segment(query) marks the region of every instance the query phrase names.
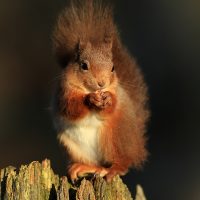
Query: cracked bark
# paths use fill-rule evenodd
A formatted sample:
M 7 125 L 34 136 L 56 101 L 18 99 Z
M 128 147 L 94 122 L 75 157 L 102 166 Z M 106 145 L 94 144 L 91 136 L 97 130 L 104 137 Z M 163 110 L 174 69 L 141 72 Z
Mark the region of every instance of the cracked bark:
M 55 174 L 51 168 L 50 161 L 46 159 L 40 163 L 36 161 L 33 162 L 28 165 L 23 165 L 20 167 L 19 172 L 13 167 L 8 167 L 4 169 L 0 170 L 0 199 L 5 200 L 131 200 L 133 199 L 126 185 L 122 181 L 119 176 L 116 176 L 111 183 L 107 183 L 104 179 L 98 177 L 92 180 L 83 179 L 75 186 L 71 185 L 68 181 L 67 177 L 63 177 L 59 178 L 59 176 Z M 146 200 L 142 188 L 138 185 L 136 191 L 136 196 L 133 200 Z

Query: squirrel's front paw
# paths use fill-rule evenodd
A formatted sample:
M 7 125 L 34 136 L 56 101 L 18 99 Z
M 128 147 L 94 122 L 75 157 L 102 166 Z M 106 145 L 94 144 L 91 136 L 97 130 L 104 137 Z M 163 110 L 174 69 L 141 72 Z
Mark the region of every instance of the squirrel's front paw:
M 87 98 L 86 99 L 86 100 L 89 105 L 89 106 L 93 106 L 97 108 L 102 109 L 107 108 L 107 107 L 112 105 L 112 98 L 111 93 L 107 91 L 105 92 L 98 91 L 98 92 L 88 94 Z
M 101 92 L 100 94 L 103 100 L 103 104 L 102 108 L 106 108 L 112 105 L 112 94 L 110 92 L 106 91 L 107 92 Z
M 88 94 L 88 96 L 86 98 L 86 103 L 90 106 L 92 106 L 98 108 L 102 108 L 104 103 L 103 99 L 100 92 L 95 92 L 97 93 L 92 93 Z

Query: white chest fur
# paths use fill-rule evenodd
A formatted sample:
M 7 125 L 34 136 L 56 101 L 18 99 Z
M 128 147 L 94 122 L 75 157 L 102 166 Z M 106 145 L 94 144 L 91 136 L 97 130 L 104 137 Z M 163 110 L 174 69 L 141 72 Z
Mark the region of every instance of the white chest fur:
M 87 160 L 92 163 L 98 163 L 99 159 L 100 159 L 98 142 L 102 124 L 102 120 L 98 118 L 98 116 L 94 114 L 92 114 L 77 122 L 72 124 L 73 123 L 66 124 L 66 128 L 64 132 L 62 134 L 60 138 L 61 142 L 68 146 L 69 150 L 70 149 L 78 155 L 80 159 Z M 68 142 L 64 141 L 68 139 Z

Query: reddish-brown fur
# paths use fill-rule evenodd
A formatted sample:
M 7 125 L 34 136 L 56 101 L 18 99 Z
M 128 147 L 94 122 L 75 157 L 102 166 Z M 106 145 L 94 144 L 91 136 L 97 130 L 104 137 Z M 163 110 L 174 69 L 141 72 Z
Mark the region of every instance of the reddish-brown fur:
M 145 146 L 146 142 L 145 131 L 145 127 L 149 114 L 146 104 L 147 100 L 147 89 L 140 71 L 134 60 L 129 54 L 126 49 L 121 43 L 118 32 L 114 23 L 110 7 L 96 4 L 91 0 L 85 0 L 83 1 L 73 1 L 70 5 L 60 16 L 53 36 L 54 50 L 59 63 L 63 67 L 68 66 L 63 69 L 61 79 L 55 97 L 55 111 L 56 121 L 59 133 L 63 131 L 63 126 L 59 121 L 65 122 L 67 120 L 74 123 L 82 119 L 93 112 L 97 113 L 105 122 L 101 132 L 99 143 L 102 159 L 98 166 L 83 159 L 79 153 L 68 149 L 73 164 L 69 170 L 72 180 L 78 176 L 88 172 L 95 173 L 101 173 L 107 177 L 110 181 L 115 174 L 124 175 L 130 167 L 140 167 L 146 159 L 147 153 Z M 79 63 L 83 60 L 88 60 L 90 73 L 79 72 Z M 106 87 L 102 90 L 96 88 L 97 82 L 102 79 L 106 83 Z M 111 73 L 112 63 L 115 68 L 115 74 Z M 67 141 L 64 145 L 68 148 Z
M 66 94 L 67 95 L 62 97 L 64 98 L 62 104 L 63 107 L 62 111 L 64 116 L 65 114 L 67 118 L 71 120 L 76 120 L 82 118 L 88 113 L 88 109 L 85 105 L 84 103 L 85 95 L 77 92 L 75 91 L 70 91 Z

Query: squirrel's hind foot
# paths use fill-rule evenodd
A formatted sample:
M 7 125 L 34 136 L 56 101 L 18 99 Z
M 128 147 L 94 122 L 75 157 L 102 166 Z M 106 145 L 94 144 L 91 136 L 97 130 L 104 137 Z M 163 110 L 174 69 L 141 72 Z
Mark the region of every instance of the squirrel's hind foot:
M 122 176 L 126 174 L 128 170 L 124 168 L 117 165 L 113 165 L 112 167 L 108 168 L 108 172 L 105 177 L 107 182 L 111 182 L 114 177 L 115 176 L 117 175 Z
M 79 163 L 75 163 L 71 165 L 68 170 L 68 173 L 72 182 L 74 183 L 79 178 L 86 176 L 89 174 L 93 174 L 97 175 L 101 177 L 104 177 L 108 172 L 109 171 L 105 168 L 92 165 L 88 165 Z

